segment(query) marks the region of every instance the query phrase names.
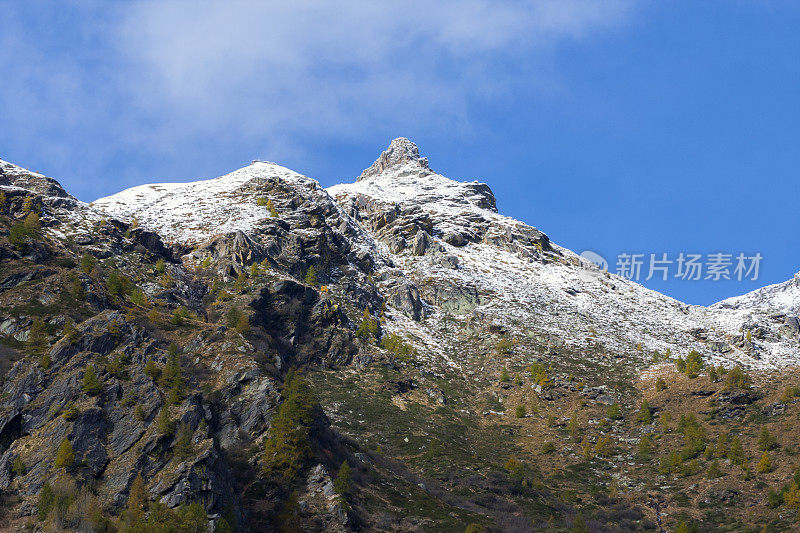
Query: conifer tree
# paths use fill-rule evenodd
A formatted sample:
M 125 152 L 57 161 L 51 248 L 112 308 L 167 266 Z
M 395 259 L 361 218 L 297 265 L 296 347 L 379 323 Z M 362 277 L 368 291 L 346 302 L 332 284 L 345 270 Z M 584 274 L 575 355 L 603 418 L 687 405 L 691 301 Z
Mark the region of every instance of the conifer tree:
M 311 388 L 305 379 L 293 370 L 290 370 L 285 379 L 282 395 L 283 401 L 279 407 L 270 427 L 265 447 L 265 470 L 268 475 L 275 475 L 287 481 L 295 479 L 302 467 L 311 456 L 311 443 L 309 437 L 310 427 L 313 421 L 316 402 Z
M 342 464 L 339 470 L 336 478 L 334 482 L 334 490 L 339 494 L 345 496 L 349 495 L 351 488 L 352 481 L 351 478 L 351 468 L 348 462 L 345 460 Z
M 87 394 L 94 397 L 102 392 L 102 385 L 99 380 L 94 366 L 88 365 L 85 370 L 82 385 L 82 390 Z
M 734 464 L 743 465 L 745 461 L 745 457 L 740 438 L 736 435 L 731 441 L 731 443 L 727 453 L 727 458 Z
M 71 318 L 67 318 L 64 325 L 62 333 L 62 337 L 66 339 L 69 343 L 73 344 L 79 340 L 79 333 L 75 325 L 75 323 Z
M 171 344 L 168 350 L 168 359 L 161 376 L 162 385 L 169 388 L 167 401 L 171 404 L 176 404 L 183 400 L 185 390 L 185 384 L 180 363 L 179 349 L 176 344 Z
M 772 462 L 768 453 L 768 452 L 764 451 L 758 464 L 757 469 L 758 473 L 767 473 L 772 471 Z
M 127 504 L 128 510 L 144 510 L 147 503 L 147 494 L 144 480 L 140 472 L 134 479 L 130 489 Z
M 82 270 L 85 274 L 89 275 L 93 272 L 96 265 L 96 259 L 89 254 L 84 254 L 81 258 L 80 265 Z
M 33 322 L 30 328 L 27 341 L 27 348 L 30 354 L 40 356 L 43 354 L 48 347 L 48 337 L 46 327 L 42 319 L 36 318 Z
M 720 468 L 719 462 L 716 458 L 710 465 L 706 474 L 707 478 L 712 479 L 718 478 L 722 476 L 722 472 Z
M 507 369 L 503 368 L 501 371 L 500 380 L 500 382 L 506 382 L 510 380 L 510 376 Z
M 174 430 L 174 425 L 169 412 L 169 407 L 165 403 L 162 407 L 159 413 L 157 421 L 157 428 L 158 432 L 162 435 L 171 435 Z
M 764 451 L 768 451 L 773 449 L 777 447 L 777 441 L 775 437 L 769 431 L 765 426 L 761 431 L 759 435 L 757 443 L 760 450 Z
M 74 464 L 75 456 L 72 445 L 69 440 L 65 438 L 61 443 L 58 449 L 54 464 L 54 468 L 69 468 Z
M 641 404 L 640 409 L 637 415 L 636 421 L 645 424 L 650 424 L 653 420 L 651 408 L 649 402 L 645 398 Z
M 685 367 L 684 371 L 686 375 L 690 378 L 695 378 L 698 376 L 704 365 L 701 355 L 695 350 L 691 350 L 687 357 L 685 361 Z
M 40 236 L 41 230 L 41 224 L 39 216 L 36 212 L 29 212 L 24 221 L 24 225 L 30 236 L 35 237 Z
M 145 374 L 149 377 L 154 381 L 158 380 L 161 374 L 161 370 L 159 366 L 155 362 L 153 359 L 148 359 L 145 365 L 144 370 Z
M 318 283 L 317 275 L 315 267 L 312 265 L 307 268 L 304 278 L 304 282 L 309 285 L 316 287 Z
M 578 438 L 580 430 L 576 413 L 573 413 L 572 417 L 571 417 L 567 427 L 568 432 L 573 439 Z
M 37 508 L 38 517 L 40 521 L 44 521 L 50 513 L 55 499 L 55 494 L 49 482 L 45 482 L 41 489 L 38 497 Z
M 247 286 L 247 280 L 248 280 L 246 272 L 243 269 L 238 275 L 234 284 L 234 290 L 240 292 L 244 291 Z
M 142 290 L 137 288 L 132 291 L 130 298 L 131 302 L 135 305 L 141 307 L 146 307 L 149 303 L 145 294 Z
M 226 315 L 226 320 L 228 328 L 236 328 L 240 321 L 241 320 L 242 312 L 238 307 L 234 306 L 229 309 Z
M 269 199 L 266 204 L 267 209 L 269 213 L 272 218 L 277 218 L 278 214 L 277 210 L 274 205 L 272 199 Z
M 193 432 L 191 428 L 188 424 L 184 423 L 180 427 L 175 445 L 175 455 L 180 459 L 185 459 L 191 456 L 193 452 L 193 441 L 192 443 Z

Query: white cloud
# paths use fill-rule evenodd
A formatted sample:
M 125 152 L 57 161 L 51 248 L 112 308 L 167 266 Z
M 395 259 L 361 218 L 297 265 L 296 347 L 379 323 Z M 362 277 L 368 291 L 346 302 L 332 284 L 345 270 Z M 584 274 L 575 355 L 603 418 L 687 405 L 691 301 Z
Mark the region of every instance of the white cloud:
M 228 1 L 216 2 L 163 0 L 150 2 L 114 3 L 77 2 L 53 13 L 20 4 L 0 4 L 0 71 L 5 72 L 0 89 L 0 111 L 6 132 L 0 139 L 7 149 L 34 152 L 75 170 L 82 164 L 89 176 L 111 166 L 116 150 L 127 154 L 133 150 L 168 159 L 214 142 L 263 146 L 259 155 L 280 160 L 286 155 L 296 156 L 311 139 L 364 141 L 418 130 L 457 135 L 470 130 L 470 110 L 481 102 L 552 83 L 552 51 L 559 43 L 590 38 L 623 25 L 629 18 L 634 0 L 589 1 L 583 0 L 394 2 L 356 1 L 337 3 L 319 0 L 295 2 Z
M 578 39 L 620 25 L 630 12 L 630 1 L 600 2 L 562 0 L 527 2 L 462 1 L 389 3 L 360 1 L 341 3 L 322 1 L 283 3 L 243 2 L 161 2 L 133 4 L 126 13 L 118 46 L 139 68 L 142 80 L 129 88 L 138 105 L 155 113 L 167 113 L 191 124 L 197 132 L 236 127 L 238 134 L 286 132 L 358 136 L 390 126 L 426 124 L 441 129 L 463 126 L 469 122 L 467 101 L 482 94 L 495 94 L 516 81 L 505 73 L 504 62 L 521 62 L 535 69 L 545 52 L 565 39 Z

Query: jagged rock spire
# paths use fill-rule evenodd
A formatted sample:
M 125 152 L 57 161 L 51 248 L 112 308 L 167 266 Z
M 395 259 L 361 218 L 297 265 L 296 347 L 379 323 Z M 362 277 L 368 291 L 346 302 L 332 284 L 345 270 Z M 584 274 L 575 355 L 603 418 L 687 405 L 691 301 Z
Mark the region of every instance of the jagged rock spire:
M 417 145 L 411 142 L 408 138 L 400 137 L 393 140 L 388 147 L 369 168 L 362 172 L 357 181 L 379 174 L 392 167 L 399 166 L 409 163 L 416 163 L 422 170 L 429 170 L 428 162 L 427 158 L 420 157 Z

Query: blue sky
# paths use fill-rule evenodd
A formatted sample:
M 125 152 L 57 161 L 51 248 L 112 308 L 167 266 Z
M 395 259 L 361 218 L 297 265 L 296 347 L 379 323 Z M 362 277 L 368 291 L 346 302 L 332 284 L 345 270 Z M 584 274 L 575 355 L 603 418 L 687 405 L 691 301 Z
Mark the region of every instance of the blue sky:
M 492 185 L 501 211 L 543 229 L 554 241 L 576 251 L 595 250 L 613 262 L 618 253 L 761 253 L 764 257 L 758 282 L 652 281 L 644 284 L 687 302 L 705 304 L 788 278 L 799 269 L 800 189 L 800 3 L 775 1 L 612 1 L 492 2 L 476 0 L 390 3 L 365 2 L 272 4 L 261 2 L 66 2 L 0 2 L 0 71 L 0 157 L 58 178 L 75 196 L 88 201 L 140 183 L 213 177 L 246 165 L 252 158 L 271 159 L 319 180 L 324 186 L 355 178 L 395 136 L 414 139 L 435 170 L 455 179 L 479 179 Z

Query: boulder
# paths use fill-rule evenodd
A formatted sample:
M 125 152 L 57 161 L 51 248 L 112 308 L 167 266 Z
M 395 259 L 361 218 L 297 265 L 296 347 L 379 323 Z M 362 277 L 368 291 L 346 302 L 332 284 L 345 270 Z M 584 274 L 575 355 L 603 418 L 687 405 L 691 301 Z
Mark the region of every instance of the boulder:
M 139 244 L 144 248 L 155 256 L 162 257 L 170 261 L 175 262 L 176 260 L 171 249 L 165 246 L 161 238 L 157 233 L 146 230 L 140 227 L 129 230 L 128 236 L 134 242 Z
M 412 251 L 413 255 L 418 256 L 424 255 L 431 243 L 431 239 L 427 232 L 421 230 L 416 233 L 412 245 Z
M 388 301 L 392 306 L 400 310 L 415 321 L 421 321 L 425 316 L 425 309 L 416 286 L 409 282 L 402 282 L 391 290 Z
M 459 232 L 450 231 L 445 233 L 443 237 L 444 242 L 457 247 L 465 246 L 467 244 L 467 240 L 463 234 Z

